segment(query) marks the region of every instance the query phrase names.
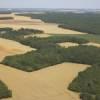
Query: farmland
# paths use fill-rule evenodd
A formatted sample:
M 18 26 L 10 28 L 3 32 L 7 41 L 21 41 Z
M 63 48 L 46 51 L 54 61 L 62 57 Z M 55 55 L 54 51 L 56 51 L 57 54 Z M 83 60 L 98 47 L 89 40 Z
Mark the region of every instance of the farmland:
M 78 31 L 83 32 L 94 34 L 100 34 L 100 30 L 99 25 L 100 25 L 100 21 L 99 17 L 100 19 L 100 14 L 98 13 L 84 13 L 82 14 L 78 13 L 80 14 L 71 13 L 67 13 L 63 12 L 59 13 L 60 12 L 56 13 L 58 12 L 48 12 L 44 14 L 30 14 L 32 13 L 28 14 L 17 14 L 19 15 L 26 16 L 30 16 L 32 18 L 37 18 L 42 20 L 46 22 L 53 23 L 58 23 L 59 25 L 59 27 L 61 27 L 65 29 L 69 29 Z
M 39 100 L 62 100 L 60 99 L 67 100 L 74 100 L 72 99 L 78 100 L 82 99 L 83 100 L 99 100 L 100 96 L 98 95 L 100 94 L 99 87 L 100 83 L 98 79 L 100 75 L 99 69 L 100 63 L 100 42 L 99 27 L 98 29 L 99 23 L 99 14 L 93 14 L 89 13 L 81 14 L 68 13 L 58 12 L 44 12 L 46 13 L 34 14 L 29 13 L 23 14 L 10 13 L 8 14 L 1 14 L 4 18 L 4 21 L 2 18 L 0 21 L 0 57 L 0 81 L 0 89 L 2 90 L 4 89 L 5 94 L 1 90 L 0 96 L 1 98 L 10 97 L 14 100 L 29 100 L 27 99 L 34 100 L 32 99 Z M 8 16 L 13 17 L 13 19 L 6 19 L 5 16 L 8 18 Z M 16 79 L 20 80 L 16 84 Z M 84 88 L 82 86 L 84 82 Z M 23 93 L 23 95 L 20 94 Z

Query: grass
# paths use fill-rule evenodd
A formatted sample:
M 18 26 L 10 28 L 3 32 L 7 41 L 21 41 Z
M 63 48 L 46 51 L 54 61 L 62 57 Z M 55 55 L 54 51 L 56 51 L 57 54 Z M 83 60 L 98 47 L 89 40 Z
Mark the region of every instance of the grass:
M 1 81 L 0 82 L 0 99 L 5 98 L 11 97 L 12 95 L 11 89 L 10 91 L 7 86 Z

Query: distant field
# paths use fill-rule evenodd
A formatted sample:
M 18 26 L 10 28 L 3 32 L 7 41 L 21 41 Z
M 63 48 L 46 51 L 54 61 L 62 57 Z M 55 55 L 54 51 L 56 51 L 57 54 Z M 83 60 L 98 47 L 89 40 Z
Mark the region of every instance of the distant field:
M 83 32 L 94 34 L 100 34 L 100 27 L 99 29 L 100 23 L 100 14 L 92 13 L 77 14 L 73 13 L 57 12 L 46 12 L 48 13 L 40 14 L 34 14 L 30 13 L 24 14 L 17 14 L 23 16 L 28 16 L 32 18 L 36 18 L 37 20 L 37 18 L 42 20 L 46 22 L 52 23 L 56 23 L 60 24 L 59 28 L 60 27 L 68 29 L 70 29 Z

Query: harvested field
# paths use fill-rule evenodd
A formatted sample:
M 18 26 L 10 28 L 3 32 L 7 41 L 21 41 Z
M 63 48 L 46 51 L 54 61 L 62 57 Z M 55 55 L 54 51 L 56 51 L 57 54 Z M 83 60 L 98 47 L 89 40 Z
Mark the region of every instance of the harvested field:
M 2 80 L 3 81 L 8 85 L 11 90 L 12 88 L 13 93 L 13 97 L 6 100 L 62 100 L 60 99 L 67 100 L 79 100 L 78 94 L 72 92 L 68 90 L 66 90 L 68 86 L 71 82 L 78 74 L 78 72 L 82 71 L 86 69 L 88 65 L 79 64 L 71 63 L 62 63 L 57 65 L 34 72 L 30 73 L 25 72 L 2 65 L 0 65 L 0 76 Z
M 25 46 L 17 42 L 15 42 L 11 40 L 4 39 L 0 38 L 0 60 L 2 60 L 5 56 L 12 55 L 25 53 L 32 50 L 36 50 L 27 46 Z
M 63 43 L 58 43 L 58 46 L 59 44 L 62 48 L 63 47 L 67 48 L 73 46 L 78 46 L 80 44 L 69 42 L 65 42 Z

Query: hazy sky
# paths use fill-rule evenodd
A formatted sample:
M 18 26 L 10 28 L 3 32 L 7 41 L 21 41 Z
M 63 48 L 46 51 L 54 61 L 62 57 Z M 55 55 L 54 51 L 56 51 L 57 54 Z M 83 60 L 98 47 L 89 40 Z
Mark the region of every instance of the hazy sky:
M 100 10 L 100 0 L 0 0 L 0 8 L 97 8 L 98 9 L 99 8 Z

